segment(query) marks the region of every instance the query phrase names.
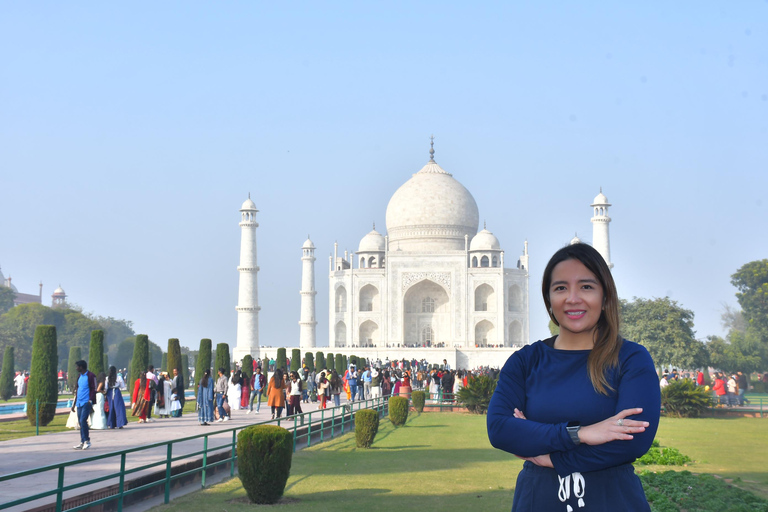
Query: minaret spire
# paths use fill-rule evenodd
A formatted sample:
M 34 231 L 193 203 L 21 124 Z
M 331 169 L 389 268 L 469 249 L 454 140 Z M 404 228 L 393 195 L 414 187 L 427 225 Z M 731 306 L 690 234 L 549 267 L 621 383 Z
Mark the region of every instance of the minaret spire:
M 430 162 L 435 163 L 434 156 L 435 151 L 434 150 L 434 135 L 430 135 Z
M 316 259 L 314 255 L 315 247 L 309 237 L 302 246 L 302 286 L 300 292 L 301 301 L 300 318 L 300 349 L 311 349 L 316 347 L 316 327 L 317 323 L 315 315 L 315 299 L 316 293 L 314 275 L 314 263 Z
M 236 345 L 233 351 L 234 360 L 239 363 L 245 355 L 250 355 L 255 359 L 259 359 L 259 338 L 258 319 L 259 313 L 257 276 L 259 269 L 257 262 L 256 230 L 259 225 L 256 221 L 256 215 L 258 211 L 250 198 L 250 192 L 249 197 L 240 209 L 241 219 L 239 225 L 241 229 L 241 237 L 240 260 L 237 269 L 239 273 L 239 295 L 236 309 L 237 313 L 237 326 Z

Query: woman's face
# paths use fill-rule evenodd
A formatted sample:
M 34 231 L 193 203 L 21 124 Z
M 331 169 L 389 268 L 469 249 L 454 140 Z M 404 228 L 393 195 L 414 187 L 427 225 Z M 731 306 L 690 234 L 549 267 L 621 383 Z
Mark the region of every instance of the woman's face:
M 561 262 L 554 267 L 549 292 L 550 301 L 553 314 L 560 326 L 561 331 L 565 331 L 573 334 L 580 334 L 593 331 L 596 327 L 603 309 L 603 289 L 597 277 L 578 260 L 572 259 Z

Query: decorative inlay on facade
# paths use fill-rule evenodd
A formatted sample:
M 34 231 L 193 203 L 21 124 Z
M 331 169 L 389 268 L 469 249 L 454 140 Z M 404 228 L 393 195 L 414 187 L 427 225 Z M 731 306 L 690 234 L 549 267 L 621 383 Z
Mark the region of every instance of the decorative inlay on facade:
M 448 292 L 450 292 L 451 286 L 451 275 L 447 272 L 404 272 L 402 275 L 402 290 L 405 291 L 414 284 L 424 279 L 428 279 L 445 287 Z

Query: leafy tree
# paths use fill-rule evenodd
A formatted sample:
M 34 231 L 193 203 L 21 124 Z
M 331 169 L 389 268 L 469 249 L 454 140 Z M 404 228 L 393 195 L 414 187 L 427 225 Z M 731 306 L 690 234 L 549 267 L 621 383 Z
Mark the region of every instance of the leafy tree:
M 0 286 L 0 315 L 5 313 L 14 307 L 15 294 L 11 288 L 3 286 Z
M 227 376 L 229 377 L 231 375 L 229 346 L 226 342 L 217 344 L 216 355 L 214 373 L 218 371 L 219 368 L 224 368 Z
M 321 371 L 322 370 L 327 368 L 327 367 L 324 354 L 322 351 L 317 351 L 315 355 L 316 364 L 316 368 Z
M 69 390 L 74 390 L 76 385 L 79 374 L 77 372 L 75 363 L 82 358 L 81 347 L 70 347 L 68 360 L 67 367 L 67 383 Z
M 716 336 L 709 336 L 707 345 L 711 366 L 729 373 L 740 371 L 749 372 L 758 371 L 764 368 L 764 361 L 768 360 L 766 346 L 750 334 L 735 330 L 731 330 L 726 339 Z
M 57 372 L 58 357 L 57 336 L 55 325 L 41 325 L 36 328 L 33 344 L 32 362 L 28 384 L 27 405 L 27 415 L 31 425 L 36 425 L 36 402 L 39 402 L 39 424 L 46 427 L 54 418 L 58 397 Z
M 15 346 L 15 353 L 16 365 L 22 369 L 30 368 L 33 340 L 35 330 L 38 325 L 60 325 L 62 318 L 55 310 L 37 303 L 29 303 L 14 307 L 0 318 L 0 341 L 3 349 L 7 346 Z
M 22 332 L 16 326 L 4 324 L 0 318 L 0 351 L 4 351 L 9 347 L 14 347 L 14 359 L 15 367 L 20 369 L 29 368 L 29 364 L 31 359 L 31 344 L 27 344 Z
M 212 342 L 210 339 L 205 338 L 201 339 L 196 363 L 195 380 L 196 378 L 195 387 L 195 394 L 197 395 L 199 383 L 203 376 L 205 371 L 211 368 Z
M 88 357 L 88 369 L 97 376 L 102 372 L 106 373 L 104 366 L 104 332 L 101 330 L 93 330 L 91 333 L 90 345 Z
M 755 328 L 757 336 L 764 342 L 768 342 L 768 259 L 763 259 L 745 264 L 731 276 L 731 282 L 738 290 L 736 296 L 748 326 Z
M 309 372 L 311 372 L 315 370 L 314 360 L 314 356 L 312 352 L 306 352 L 305 357 L 305 363 L 307 367 Z
M 133 354 L 131 361 L 128 386 L 129 386 L 131 392 L 136 381 L 140 376 L 142 372 L 146 372 L 149 365 L 149 340 L 147 335 L 143 334 L 136 335 Z
M 286 348 L 277 348 L 277 356 L 275 362 L 276 368 L 280 368 L 284 370 L 287 370 L 286 352 Z
M 181 352 L 179 340 L 176 338 L 172 338 L 168 340 L 167 364 L 168 362 L 167 370 L 172 377 L 173 373 L 173 370 L 176 369 L 180 375 L 184 376 L 181 356 Z
M 116 319 L 112 317 L 97 316 L 90 314 L 86 314 L 87 317 L 99 324 L 104 332 L 104 345 L 106 349 L 118 344 L 127 338 L 136 336 L 133 327 L 133 322 L 123 319 Z
M 113 357 L 114 365 L 118 368 L 127 368 L 132 356 L 136 339 L 134 335 L 125 339 L 119 343 Z
M 301 367 L 301 353 L 300 349 L 296 348 L 292 350 L 291 363 L 290 367 L 291 371 L 298 371 Z
M 58 359 L 63 362 L 67 356 L 69 347 L 75 346 L 90 347 L 92 331 L 101 329 L 101 326 L 95 321 L 89 318 L 79 311 L 75 309 L 63 309 L 58 312 L 61 316 L 59 321 L 56 325 L 59 350 Z M 103 348 L 103 333 L 102 335 L 102 352 L 97 356 L 101 359 L 96 363 L 97 369 L 103 364 L 102 360 Z M 89 363 L 89 370 L 93 371 L 91 367 L 93 363 L 90 354 L 85 354 Z
M 150 340 L 148 340 L 148 349 L 149 353 L 148 358 L 148 365 L 151 364 L 156 367 L 159 367 L 162 363 L 162 351 L 161 347 Z
M 14 386 L 14 379 L 15 375 L 14 368 L 14 347 L 10 346 L 5 348 L 2 365 L 2 369 L 0 372 L 0 399 L 6 401 L 13 396 Z
M 668 297 L 649 299 L 644 299 L 635 297 L 632 302 L 621 300 L 622 334 L 625 338 L 639 343 L 646 347 L 657 366 L 673 365 L 685 368 L 699 368 L 705 366 L 708 362 L 707 350 L 703 343 L 695 339 L 693 327 L 693 312 L 684 308 Z

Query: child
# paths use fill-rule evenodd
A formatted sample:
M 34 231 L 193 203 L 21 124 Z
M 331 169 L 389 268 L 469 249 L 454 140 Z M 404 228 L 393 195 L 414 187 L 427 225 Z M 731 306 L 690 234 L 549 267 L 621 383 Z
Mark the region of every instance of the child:
M 172 392 L 171 399 L 171 417 L 181 417 L 181 405 L 178 397 L 176 388 L 174 388 Z

